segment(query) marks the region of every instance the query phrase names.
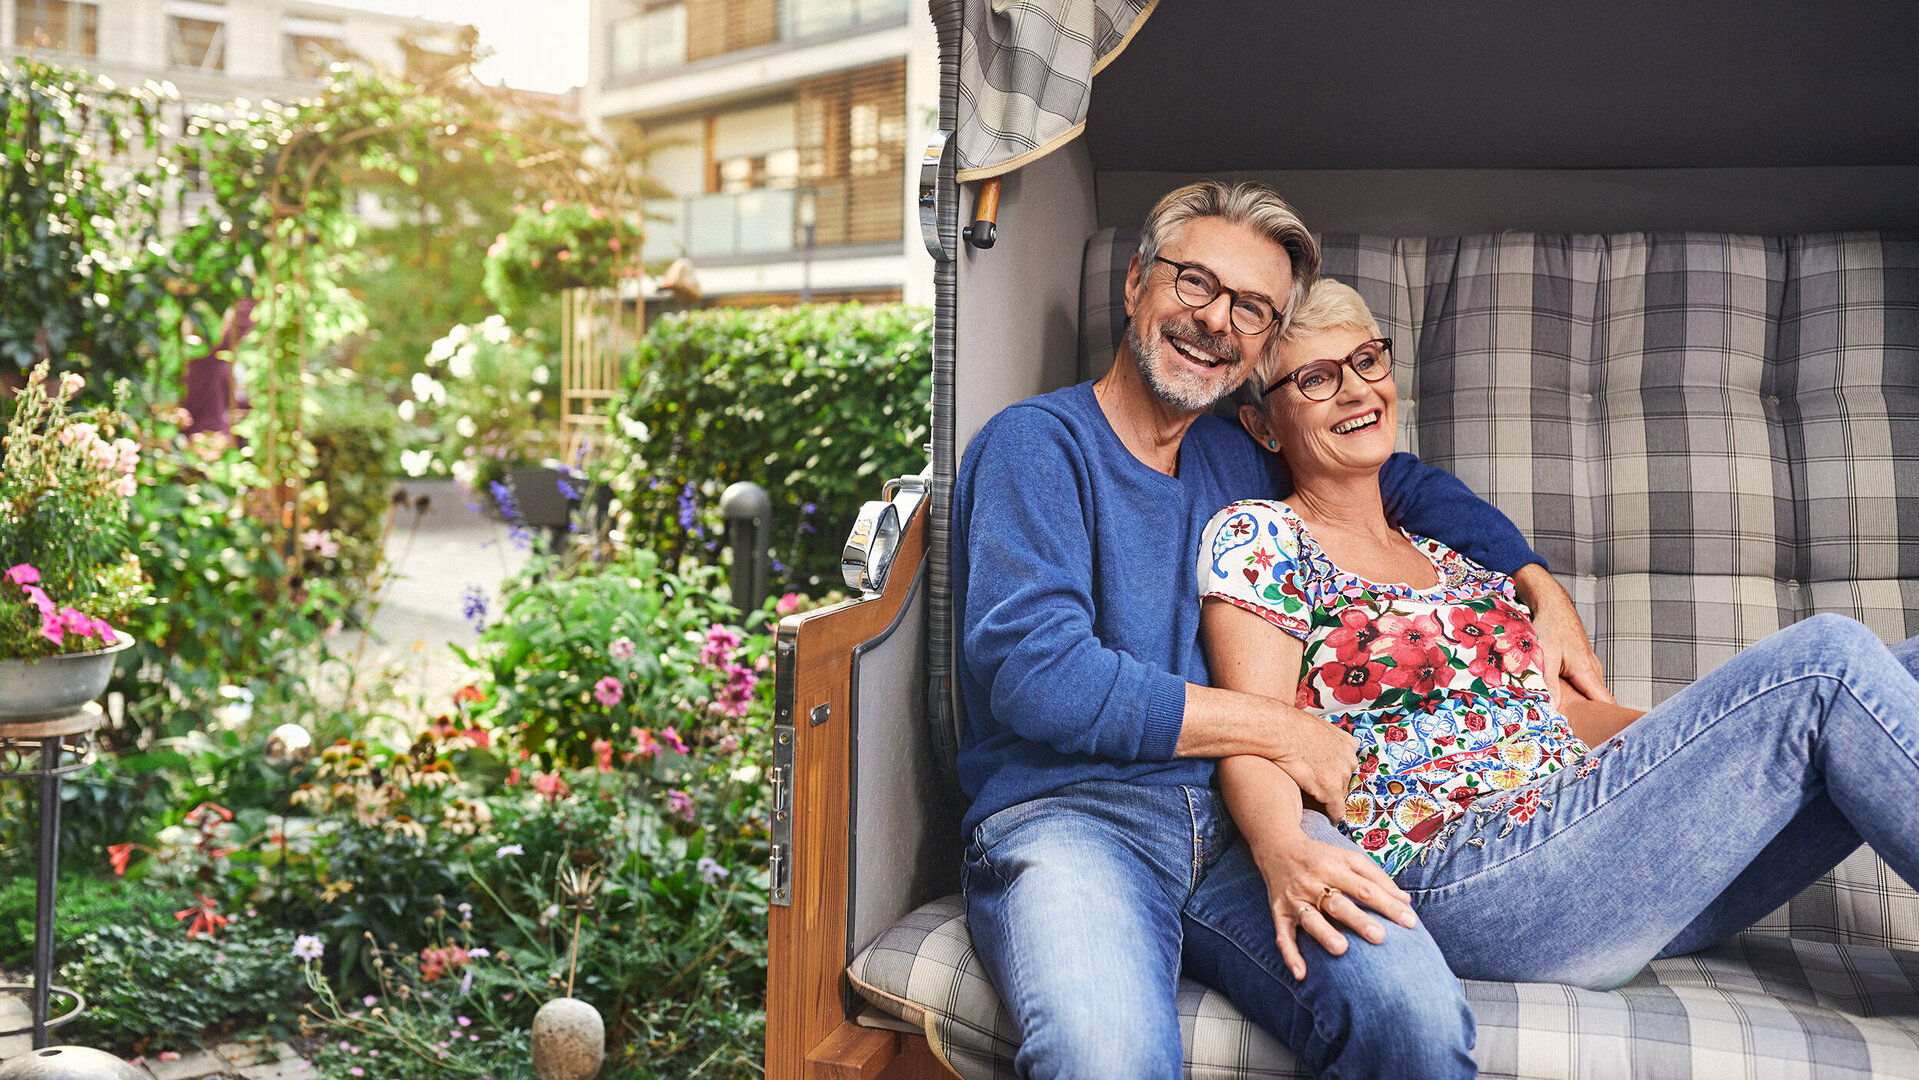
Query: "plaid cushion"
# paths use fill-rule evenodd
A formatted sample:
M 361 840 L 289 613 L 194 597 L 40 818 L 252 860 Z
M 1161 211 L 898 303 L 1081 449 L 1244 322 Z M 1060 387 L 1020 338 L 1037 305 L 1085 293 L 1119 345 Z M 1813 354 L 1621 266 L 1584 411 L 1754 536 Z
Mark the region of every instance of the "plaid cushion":
M 1635 1077 L 1707 1080 L 1725 1076 L 1836 1078 L 1919 1077 L 1919 953 L 1748 933 L 1700 954 L 1655 962 L 1623 990 L 1606 993 L 1548 984 L 1464 983 L 1479 1026 L 1475 1057 L 1485 1078 Z M 960 896 L 950 896 L 917 909 L 855 958 L 848 975 L 862 994 L 882 1009 L 924 1030 L 942 1058 L 967 1080 L 1011 1080 L 1018 1036 L 971 947 Z M 1240 1015 L 1224 995 L 1183 978 L 1177 996 L 1189 1079 L 1240 1080 L 1310 1076 L 1287 1049 Z

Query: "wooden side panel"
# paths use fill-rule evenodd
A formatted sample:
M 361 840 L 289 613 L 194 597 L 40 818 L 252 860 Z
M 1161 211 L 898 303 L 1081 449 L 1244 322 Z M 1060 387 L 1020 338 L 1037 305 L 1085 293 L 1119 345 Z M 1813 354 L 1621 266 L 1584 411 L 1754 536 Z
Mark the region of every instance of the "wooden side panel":
M 769 916 L 769 968 L 766 1073 L 769 1080 L 808 1080 L 807 1056 L 844 1023 L 841 993 L 846 953 L 851 754 L 849 711 L 853 649 L 886 631 L 905 602 L 925 550 L 925 513 L 917 514 L 903 534 L 885 594 L 787 618 L 781 623 L 778 662 L 782 698 L 777 722 L 794 726 L 794 778 L 791 788 L 793 837 L 791 906 L 772 906 Z M 817 726 L 810 721 L 821 704 L 827 707 L 826 719 Z
M 940 1062 L 923 1036 L 902 1034 L 899 1054 L 880 1075 L 879 1080 L 956 1080 L 957 1075 Z

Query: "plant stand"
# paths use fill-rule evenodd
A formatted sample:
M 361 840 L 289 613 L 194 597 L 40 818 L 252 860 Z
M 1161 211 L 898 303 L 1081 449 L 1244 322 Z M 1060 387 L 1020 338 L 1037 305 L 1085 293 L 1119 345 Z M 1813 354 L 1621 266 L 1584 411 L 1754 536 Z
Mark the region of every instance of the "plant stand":
M 34 933 L 33 982 L 0 984 L 0 992 L 25 992 L 29 995 L 32 1024 L 27 1028 L 0 1031 L 0 1037 L 31 1032 L 33 1049 L 46 1048 L 49 1029 L 76 1020 L 87 1008 L 83 997 L 71 990 L 53 986 L 54 963 L 53 930 L 57 878 L 62 777 L 87 766 L 94 732 L 101 724 L 102 710 L 91 703 L 71 712 L 43 719 L 0 722 L 0 780 L 39 781 L 36 897 Z M 72 1000 L 74 1006 L 59 1017 L 49 1017 L 50 996 L 55 993 Z

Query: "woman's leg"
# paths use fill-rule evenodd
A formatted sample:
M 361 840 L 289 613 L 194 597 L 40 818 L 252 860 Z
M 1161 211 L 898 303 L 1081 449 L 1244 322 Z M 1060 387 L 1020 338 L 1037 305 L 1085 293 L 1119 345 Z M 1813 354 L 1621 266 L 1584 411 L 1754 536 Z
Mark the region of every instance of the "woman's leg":
M 1858 622 L 1820 615 L 1771 636 L 1669 700 L 1575 765 L 1543 781 L 1477 804 L 1430 852 L 1397 875 L 1430 932 L 1461 977 L 1556 981 L 1591 987 L 1619 986 L 1676 938 L 1699 935 L 1695 922 L 1738 882 L 1760 914 L 1782 902 L 1818 872 L 1747 872 L 1763 854 L 1782 859 L 1817 849 L 1828 867 L 1864 838 L 1909 882 L 1919 875 L 1919 685 L 1898 659 Z

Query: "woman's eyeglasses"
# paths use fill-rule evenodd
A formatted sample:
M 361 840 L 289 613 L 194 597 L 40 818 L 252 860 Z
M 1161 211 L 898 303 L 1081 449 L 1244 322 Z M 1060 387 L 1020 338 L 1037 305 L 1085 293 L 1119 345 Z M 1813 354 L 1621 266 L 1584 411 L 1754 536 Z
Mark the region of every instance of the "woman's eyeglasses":
M 1346 356 L 1337 360 L 1317 360 L 1304 365 L 1277 381 L 1263 393 L 1262 398 L 1290 383 L 1296 385 L 1303 397 L 1313 401 L 1325 401 L 1335 396 L 1343 385 L 1344 369 L 1349 368 L 1366 382 L 1378 382 L 1390 373 L 1392 342 L 1390 338 L 1378 338 L 1363 343 Z

